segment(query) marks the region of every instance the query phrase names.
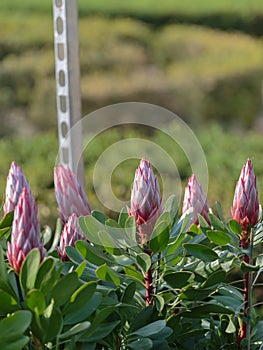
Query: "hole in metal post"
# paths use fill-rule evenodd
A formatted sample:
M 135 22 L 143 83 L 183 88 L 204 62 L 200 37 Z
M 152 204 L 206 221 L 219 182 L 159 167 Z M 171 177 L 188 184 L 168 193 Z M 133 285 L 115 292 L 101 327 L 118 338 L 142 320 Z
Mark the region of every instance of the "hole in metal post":
M 63 138 L 65 138 L 68 132 L 68 126 L 66 122 L 62 122 L 61 125 L 61 131 Z
M 57 17 L 56 22 L 56 27 L 58 34 L 62 34 L 63 32 L 63 21 L 61 17 Z
M 62 0 L 56 0 L 55 3 L 57 7 L 61 7 L 62 5 Z
M 60 70 L 58 74 L 59 76 L 59 85 L 61 86 L 65 86 L 65 74 L 63 70 Z
M 57 45 L 58 57 L 60 60 L 64 60 L 64 44 L 62 43 L 58 43 Z
M 60 105 L 60 109 L 64 114 L 67 110 L 67 103 L 66 96 L 62 95 L 60 97 L 59 95 Z
M 64 164 L 68 164 L 69 162 L 69 152 L 68 148 L 62 147 L 62 159 Z

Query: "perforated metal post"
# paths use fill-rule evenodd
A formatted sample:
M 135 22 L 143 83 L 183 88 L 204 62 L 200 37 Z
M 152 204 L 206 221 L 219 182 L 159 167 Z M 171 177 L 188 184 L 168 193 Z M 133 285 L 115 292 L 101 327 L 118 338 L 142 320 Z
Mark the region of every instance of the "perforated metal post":
M 56 85 L 57 97 L 57 107 L 58 131 L 60 150 L 60 161 L 64 166 L 69 166 L 72 171 L 77 174 L 80 182 L 84 185 L 84 167 L 81 155 L 82 151 L 82 136 L 81 113 L 80 75 L 79 62 L 78 20 L 78 9 L 77 0 L 53 0 L 54 32 L 55 56 Z M 75 126 L 72 130 L 73 124 Z

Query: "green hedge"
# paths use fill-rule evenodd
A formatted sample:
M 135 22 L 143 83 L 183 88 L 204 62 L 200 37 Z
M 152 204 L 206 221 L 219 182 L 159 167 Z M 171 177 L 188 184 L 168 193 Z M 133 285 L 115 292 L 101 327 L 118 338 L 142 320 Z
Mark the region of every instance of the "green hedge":
M 259 35 L 263 34 L 262 22 L 263 16 L 263 9 L 261 0 L 230 0 L 194 0 L 196 1 L 187 0 L 183 1 L 179 0 L 164 0 L 160 2 L 153 0 L 135 0 L 131 1 L 115 0 L 78 0 L 80 16 L 100 15 L 121 17 L 128 16 L 157 25 L 163 25 L 168 22 L 191 23 L 200 24 L 226 30 L 233 29 L 248 32 L 252 34 Z M 50 14 L 52 11 L 52 2 L 40 0 L 24 0 L 26 1 L 14 0 L 11 2 L 8 0 L 1 0 L 1 11 L 4 13 L 28 16 L 33 13 Z
M 227 123 L 231 122 L 247 126 L 252 124 L 261 108 L 260 90 L 263 73 L 263 50 L 261 41 L 242 34 L 229 34 L 196 26 L 168 25 L 155 32 L 150 26 L 137 21 L 126 19 L 109 19 L 92 17 L 80 20 L 80 36 L 81 82 L 83 102 L 83 114 L 109 104 L 125 101 L 142 101 L 161 105 L 172 110 L 191 123 L 216 119 Z M 23 19 L 5 18 L 0 29 L 0 46 L 4 48 L 0 65 L 0 87 L 1 115 L 5 121 L 1 129 L 1 135 L 9 132 L 12 127 L 9 122 L 12 114 L 19 115 L 41 130 L 52 128 L 56 125 L 56 113 L 52 22 L 51 18 L 29 17 L 25 23 Z M 24 32 L 18 36 L 22 27 Z

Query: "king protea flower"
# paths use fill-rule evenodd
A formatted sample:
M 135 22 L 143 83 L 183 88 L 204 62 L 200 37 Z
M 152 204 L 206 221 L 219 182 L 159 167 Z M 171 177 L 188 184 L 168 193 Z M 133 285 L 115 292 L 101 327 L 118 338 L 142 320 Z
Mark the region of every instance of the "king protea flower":
M 238 222 L 242 227 L 245 230 L 254 225 L 258 222 L 259 212 L 258 190 L 257 187 L 256 177 L 254 173 L 252 164 L 250 159 L 248 159 L 246 165 L 242 168 L 240 176 L 238 181 L 236 185 L 234 197 L 233 201 L 232 214 L 232 218 Z
M 57 168 L 54 169 L 54 180 L 56 200 L 57 200 L 59 214 L 63 224 L 67 222 L 70 216 L 74 213 L 78 216 L 83 216 L 91 214 L 91 209 L 86 195 L 75 174 L 69 169 L 60 164 Z
M 151 234 L 156 221 L 160 215 L 162 211 L 161 201 L 162 201 L 157 177 L 154 174 L 150 163 L 143 157 L 136 171 L 131 194 L 130 208 L 128 211 L 130 216 L 134 216 L 139 229 L 139 232 L 143 242 L 145 238 L 150 239 Z
M 85 240 L 85 238 L 82 232 L 78 223 L 78 219 L 77 215 L 73 213 L 69 218 L 68 222 L 65 225 L 62 232 L 60 239 L 60 244 L 57 248 L 58 253 L 62 261 L 68 261 L 69 259 L 66 254 L 66 252 L 65 248 L 68 246 L 75 246 L 76 241 L 81 240 Z
M 209 215 L 209 208 L 207 202 L 207 198 L 204 192 L 202 187 L 198 181 L 195 175 L 193 174 L 190 178 L 188 182 L 187 186 L 185 189 L 183 204 L 183 208 L 182 211 L 183 215 L 188 213 L 192 213 L 191 224 L 199 224 L 198 215 L 198 214 L 202 215 L 209 225 L 210 223 L 209 218 L 208 213 Z
M 31 192 L 25 186 L 20 195 L 18 202 L 14 210 L 14 217 L 12 226 L 11 243 L 8 242 L 7 255 L 10 264 L 17 273 L 19 274 L 20 269 L 23 262 L 29 252 L 34 248 L 38 248 L 40 252 L 41 260 L 43 260 L 45 253 L 45 249 L 42 242 L 40 242 L 40 227 L 39 222 L 37 218 L 37 206 L 34 198 Z
M 6 193 L 4 207 L 4 213 L 5 215 L 10 212 L 14 210 L 16 205 L 17 205 L 19 198 L 20 195 L 23 189 L 23 188 L 27 188 L 28 192 L 31 192 L 30 187 L 27 180 L 20 167 L 14 162 L 12 162 L 9 171 L 7 178 L 6 189 Z

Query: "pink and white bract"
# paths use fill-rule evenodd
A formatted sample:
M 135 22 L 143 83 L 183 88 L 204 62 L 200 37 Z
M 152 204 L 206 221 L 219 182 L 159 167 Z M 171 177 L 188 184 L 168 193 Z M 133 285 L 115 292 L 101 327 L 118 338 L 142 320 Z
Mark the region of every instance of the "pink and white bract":
M 86 195 L 84 191 L 75 174 L 69 169 L 60 164 L 57 168 L 54 169 L 54 180 L 56 200 L 57 200 L 59 214 L 63 224 L 67 222 L 70 216 L 74 213 L 78 216 L 83 216 L 91 214 L 91 209 Z
M 79 240 L 85 240 L 85 238 L 82 232 L 78 223 L 78 219 L 77 215 L 73 213 L 69 218 L 68 222 L 65 225 L 62 232 L 60 239 L 60 244 L 57 248 L 58 253 L 62 261 L 68 261 L 69 259 L 66 254 L 66 252 L 65 248 L 68 246 L 75 246 L 76 241 Z
M 254 173 L 253 167 L 250 159 L 248 159 L 246 165 L 242 168 L 239 179 L 236 185 L 234 197 L 233 202 L 233 206 L 231 211 L 233 220 L 234 219 L 241 225 L 243 229 L 247 229 L 248 227 L 253 226 L 258 222 L 259 212 L 258 190 L 257 186 L 256 177 Z
M 198 215 L 198 214 L 202 215 L 209 225 L 210 223 L 209 218 L 208 213 L 209 215 L 209 208 L 207 202 L 207 198 L 204 192 L 202 187 L 198 181 L 195 175 L 193 174 L 190 178 L 188 182 L 187 186 L 185 189 L 183 204 L 183 208 L 182 211 L 183 215 L 188 213 L 192 213 L 191 224 L 199 224 Z
M 23 188 L 27 188 L 28 192 L 31 192 L 30 187 L 27 180 L 20 167 L 14 162 L 12 162 L 10 167 L 9 172 L 7 177 L 6 192 L 4 207 L 4 213 L 5 215 L 10 212 L 14 210 L 18 202 L 20 194 L 22 193 L 23 189 Z
M 150 163 L 143 157 L 136 171 L 131 194 L 131 200 L 129 212 L 129 215 L 135 217 L 136 223 L 138 225 L 140 234 L 146 235 L 149 240 L 153 228 L 156 222 L 162 211 L 162 207 L 161 205 L 162 201 L 157 177 L 154 174 Z
M 40 242 L 40 227 L 39 222 L 37 218 L 37 206 L 34 198 L 31 192 L 27 187 L 24 187 L 20 196 L 17 204 L 14 211 L 14 216 L 12 228 L 11 243 L 8 242 L 7 256 L 10 264 L 17 273 L 19 274 L 20 269 L 23 262 L 28 253 L 34 248 L 38 248 L 40 252 L 41 260 L 43 260 L 45 253 L 45 249 L 42 242 Z

